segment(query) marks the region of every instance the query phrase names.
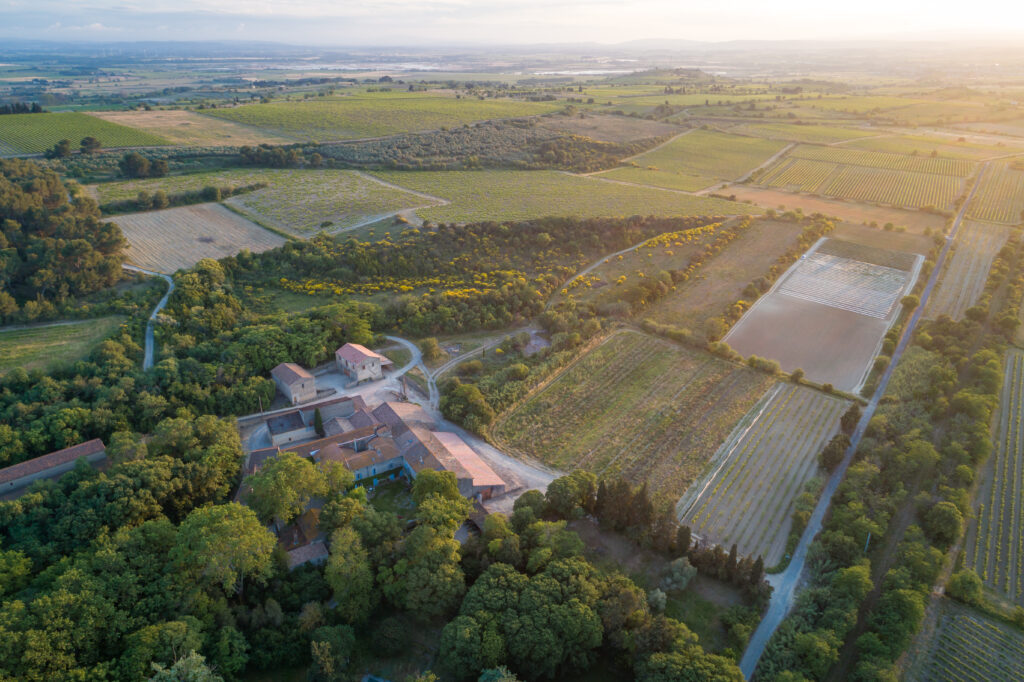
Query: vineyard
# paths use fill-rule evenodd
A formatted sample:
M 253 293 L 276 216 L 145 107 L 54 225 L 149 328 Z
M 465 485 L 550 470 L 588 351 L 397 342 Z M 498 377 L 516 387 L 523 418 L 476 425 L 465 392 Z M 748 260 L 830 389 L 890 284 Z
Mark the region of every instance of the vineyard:
M 924 173 L 879 170 L 863 167 L 849 166 L 844 168 L 819 190 L 822 194 L 901 207 L 945 207 L 953 203 L 963 190 L 963 182 L 960 178 Z
M 106 121 L 143 131 L 162 138 L 175 145 L 192 146 L 255 145 L 263 143 L 277 144 L 291 142 L 284 138 L 274 136 L 232 121 L 206 116 L 189 110 L 162 109 L 146 110 L 136 110 L 95 112 L 90 114 Z
M 256 225 L 218 204 L 200 204 L 156 211 L 118 216 L 115 221 L 121 228 L 129 243 L 127 258 L 129 262 L 145 269 L 166 273 L 173 273 L 182 268 L 189 268 L 204 258 L 219 259 L 237 254 L 244 249 L 257 253 L 283 245 L 285 239 Z
M 357 172 L 340 170 L 228 170 L 223 171 L 94 185 L 90 188 L 102 203 L 135 197 L 141 190 L 152 194 L 161 189 L 170 194 L 199 190 L 206 186 L 237 187 L 265 182 L 269 187 L 232 197 L 225 202 L 258 222 L 265 223 L 279 229 L 302 235 L 316 232 L 324 222 L 331 223 L 326 227 L 334 231 L 376 217 L 390 215 L 399 210 L 433 203 L 428 199 L 384 185 Z
M 609 336 L 518 407 L 506 414 L 492 430 L 498 440 L 513 453 L 527 455 L 563 470 L 582 468 L 600 475 L 621 474 L 635 483 L 646 481 L 657 498 L 675 501 L 694 480 L 737 422 L 773 382 L 770 377 L 701 352 L 688 350 L 639 332 L 621 331 Z
M 731 130 L 739 132 L 775 139 L 798 142 L 827 144 L 860 138 L 874 135 L 874 133 L 848 128 L 820 125 L 802 125 L 782 123 L 753 123 L 741 125 Z
M 4 116 L 0 130 L 0 154 L 41 153 L 63 139 L 68 139 L 76 148 L 82 138 L 89 136 L 95 137 L 107 148 L 116 147 L 157 146 L 170 144 L 164 138 L 85 114 L 79 113 L 48 113 L 44 114 L 14 114 Z
M 852 149 L 841 147 L 833 147 L 802 145 L 789 152 L 792 157 L 844 165 L 862 166 L 890 170 L 898 170 L 961 177 L 969 176 L 975 165 L 966 160 L 926 157 Z
M 817 161 L 801 159 L 790 159 L 776 165 L 762 177 L 759 184 L 769 187 L 782 188 L 807 192 L 814 192 L 836 169 L 835 164 Z
M 1009 228 L 1001 225 L 966 221 L 959 230 L 954 245 L 955 250 L 934 297 L 929 302 L 928 315 L 931 319 L 945 314 L 956 320 L 961 319 L 967 309 L 975 305 L 982 293 L 992 262 L 1009 237 Z
M 1024 635 L 1017 629 L 988 617 L 949 599 L 943 599 L 940 605 L 941 610 L 938 621 L 925 649 L 917 653 L 904 678 L 908 682 L 943 682 L 947 681 L 966 682 L 1012 682 L 1021 679 L 1021 672 L 1024 668 Z
M 819 471 L 817 455 L 838 429 L 839 418 L 849 403 L 804 387 L 778 384 L 768 395 L 736 428 L 715 457 L 716 466 L 708 480 L 696 482 L 678 506 L 684 512 L 682 519 L 702 539 L 726 547 L 736 544 L 741 555 L 763 557 L 767 565 L 776 565 L 783 557 L 796 498 L 803 491 L 805 484 Z
M 955 137 L 914 135 L 894 136 L 876 136 L 849 141 L 842 144 L 843 148 L 911 155 L 928 155 L 934 152 L 940 157 L 977 161 L 990 157 L 1006 154 L 1006 148 L 992 145 L 988 145 L 965 141 L 960 141 Z
M 1024 477 L 1024 442 L 1021 437 L 1021 427 L 1024 420 L 1024 351 L 1010 350 L 1006 356 L 1004 378 L 998 413 L 998 432 L 993 453 L 986 465 L 985 479 L 978 495 L 977 523 L 972 543 L 970 536 L 967 542 L 968 562 L 987 585 L 1016 603 L 1024 605 Z
M 971 202 L 968 213 L 970 217 L 980 220 L 1017 225 L 1024 222 L 1024 172 L 1012 170 L 1005 165 L 990 168 L 985 175 L 975 197 Z
M 680 176 L 693 178 L 697 189 L 713 184 L 713 180 L 730 180 L 738 178 L 767 160 L 785 146 L 782 142 L 697 129 L 678 137 L 667 144 L 634 158 L 634 162 L 655 175 L 650 184 L 658 184 L 656 175 Z M 611 171 L 605 175 L 615 178 L 620 171 Z
M 458 99 L 451 97 L 424 94 L 384 93 L 356 95 L 302 102 L 275 102 L 207 110 L 205 114 L 247 125 L 295 140 L 318 142 L 388 135 L 462 125 L 482 120 L 518 117 L 549 113 L 559 108 L 556 103 L 537 103 L 507 100 Z
M 380 171 L 372 174 L 389 183 L 449 200 L 451 204 L 419 210 L 417 214 L 425 220 L 445 222 L 470 222 L 490 220 L 526 220 L 547 216 L 572 217 L 595 217 L 641 215 L 659 215 L 664 216 L 754 214 L 762 212 L 758 207 L 707 197 L 695 196 L 653 188 L 631 186 L 554 171 Z

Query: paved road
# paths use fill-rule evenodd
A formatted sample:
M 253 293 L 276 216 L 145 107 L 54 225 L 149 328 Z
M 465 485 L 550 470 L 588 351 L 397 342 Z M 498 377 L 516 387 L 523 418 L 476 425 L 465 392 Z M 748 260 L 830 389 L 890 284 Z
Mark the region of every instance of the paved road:
M 791 608 L 795 597 L 795 591 L 801 580 L 810 543 L 820 531 L 832 498 L 841 482 L 870 420 L 876 410 L 894 370 L 911 339 L 941 272 L 946 258 L 968 207 L 989 167 L 987 162 L 979 172 L 971 191 L 958 214 L 920 298 L 920 303 L 911 316 L 891 357 L 891 361 L 884 373 L 851 438 L 851 444 L 842 461 L 830 478 L 811 516 L 795 550 L 789 565 L 783 573 L 768 578 L 774 589 L 769 606 L 763 619 L 754 633 L 740 662 L 741 671 L 748 679 L 752 676 L 768 642 Z
M 160 311 L 165 307 L 174 288 L 174 283 L 172 277 L 166 274 L 147 270 L 131 265 L 123 264 L 122 268 L 129 271 L 162 278 L 167 282 L 168 288 L 165 294 L 160 300 L 151 315 L 147 324 L 145 336 L 145 350 L 143 366 L 143 370 L 151 369 L 154 363 L 155 347 L 155 338 L 154 331 L 155 321 Z

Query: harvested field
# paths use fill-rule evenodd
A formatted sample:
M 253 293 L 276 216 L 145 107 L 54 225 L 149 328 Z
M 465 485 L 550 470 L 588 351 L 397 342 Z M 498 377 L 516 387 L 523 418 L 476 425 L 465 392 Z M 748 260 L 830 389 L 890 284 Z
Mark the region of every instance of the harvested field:
M 997 428 L 993 451 L 985 465 L 984 477 L 976 498 L 976 523 L 967 536 L 965 544 L 967 565 L 973 567 L 986 585 L 1016 604 L 1024 605 L 1024 440 L 1021 435 L 1024 418 L 1024 352 L 1012 348 L 1005 357 L 1003 384 L 997 414 Z
M 121 228 L 130 244 L 127 253 L 129 262 L 145 269 L 171 274 L 182 268 L 190 268 L 203 258 L 218 259 L 237 254 L 244 249 L 254 252 L 261 252 L 283 245 L 286 240 L 217 204 L 200 204 L 155 211 L 119 216 L 114 220 Z
M 938 606 L 940 610 L 934 631 L 923 633 L 915 644 L 904 679 L 908 682 L 1012 682 L 1020 679 L 1024 664 L 1024 634 L 1017 629 L 987 616 L 948 598 L 942 598 Z
M 634 331 L 619 331 L 609 336 L 512 411 L 502 416 L 491 431 L 503 446 L 566 471 L 580 467 L 600 475 L 620 474 L 637 484 L 646 480 L 656 498 L 675 501 L 703 470 L 707 462 L 737 422 L 773 382 L 770 377 L 703 352 L 686 349 L 666 341 Z
M 265 133 L 241 124 L 208 116 L 185 110 L 133 110 L 121 111 L 90 112 L 91 115 L 107 121 L 139 130 L 158 136 L 175 145 L 190 146 L 225 146 L 257 145 L 262 143 L 281 144 L 295 141 L 290 139 Z
M 570 217 L 602 217 L 640 215 L 678 216 L 683 215 L 725 215 L 759 213 L 755 206 L 652 188 L 636 187 L 555 171 L 522 171 L 487 170 L 483 171 L 379 171 L 372 174 L 397 186 L 447 199 L 452 204 L 418 210 L 417 214 L 427 220 L 445 222 L 471 222 L 489 220 L 524 220 L 547 216 Z
M 861 383 L 887 329 L 898 314 L 900 298 L 911 288 L 922 258 L 916 257 L 913 271 L 828 254 L 838 248 L 826 239 L 810 250 L 782 276 L 769 293 L 759 299 L 723 339 L 744 356 L 755 355 L 777 360 L 784 371 L 802 368 L 810 381 L 829 383 L 842 390 L 853 391 Z M 878 261 L 867 247 L 852 248 L 844 245 L 839 251 L 852 255 L 859 253 Z M 817 253 L 823 245 L 826 251 Z
M 936 292 L 928 304 L 927 315 L 931 320 L 945 313 L 955 320 L 960 320 L 967 309 L 975 305 L 982 293 L 993 259 L 1009 238 L 1009 228 L 1002 225 L 972 221 L 965 221 L 958 231 L 954 246 L 953 254 Z
M 621 143 L 678 134 L 682 130 L 677 126 L 643 119 L 618 116 L 608 116 L 594 115 L 582 118 L 561 116 L 542 117 L 536 120 L 538 126 L 550 130 L 583 136 L 602 141 Z
M 354 171 L 338 170 L 240 170 L 236 169 L 154 179 L 125 181 L 90 186 L 101 203 L 133 198 L 141 191 L 152 193 L 161 189 L 171 194 L 200 189 L 206 186 L 235 187 L 266 183 L 269 187 L 232 197 L 225 202 L 255 220 L 300 236 L 314 233 L 320 229 L 323 222 L 329 222 L 328 229 L 337 230 L 392 215 L 402 209 L 420 207 L 436 202 L 406 191 L 385 185 Z
M 0 375 L 18 367 L 29 371 L 37 369 L 48 371 L 65 364 L 71 364 L 84 357 L 98 344 L 112 334 L 125 319 L 120 316 L 107 317 L 64 323 L 22 327 L 7 331 L 0 329 Z
M 715 456 L 708 476 L 695 483 L 680 502 L 681 519 L 703 540 L 727 547 L 735 543 L 742 556 L 762 556 L 769 567 L 783 560 L 796 499 L 808 481 L 819 472 L 818 454 L 839 428 L 839 418 L 851 403 L 805 387 L 778 383 L 737 426 Z
M 974 219 L 1015 225 L 1024 223 L 1024 171 L 1013 170 L 1005 164 L 993 165 L 982 178 L 982 183 L 968 210 L 968 215 Z
M 800 226 L 795 223 L 761 219 L 754 221 L 721 252 L 705 263 L 691 280 L 678 285 L 676 290 L 656 302 L 645 311 L 644 316 L 660 323 L 685 328 L 700 333 L 707 318 L 720 316 L 737 300 L 743 298 L 742 290 L 752 280 L 767 273 L 780 257 L 796 244 L 801 232 Z
M 806 214 L 817 212 L 851 222 L 869 224 L 874 222 L 880 225 L 890 222 L 896 225 L 906 227 L 908 231 L 920 234 L 926 229 L 936 230 L 944 228 L 945 220 L 943 216 L 924 212 L 848 202 L 838 199 L 829 199 L 785 192 L 745 185 L 731 185 L 719 192 L 723 194 L 735 195 L 738 200 L 751 202 L 767 208 L 778 209 L 783 206 L 790 209 L 799 208 Z

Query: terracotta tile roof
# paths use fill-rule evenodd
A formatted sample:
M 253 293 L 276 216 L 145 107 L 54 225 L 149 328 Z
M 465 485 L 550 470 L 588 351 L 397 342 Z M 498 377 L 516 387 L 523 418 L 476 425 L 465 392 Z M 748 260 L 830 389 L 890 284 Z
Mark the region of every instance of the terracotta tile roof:
M 493 471 L 490 466 L 479 457 L 461 437 L 451 432 L 433 432 L 432 434 L 442 445 L 446 454 L 468 473 L 474 487 L 505 486 L 504 480 Z M 442 463 L 447 464 L 443 456 Z
M 329 436 L 338 435 L 350 431 L 354 429 L 353 425 L 350 420 L 342 417 L 334 417 L 336 418 L 324 421 L 324 428 L 325 436 Z
M 74 446 L 47 454 L 10 466 L 0 470 L 0 484 L 6 483 L 51 469 L 76 460 L 81 457 L 88 457 L 105 451 L 105 447 L 101 439 L 94 439 Z
M 376 425 L 378 421 L 365 407 L 358 410 L 347 419 L 354 428 L 362 428 L 368 426 Z
M 271 417 L 266 420 L 267 426 L 271 436 L 307 428 L 299 410 L 294 410 Z
M 360 344 L 347 343 L 336 350 L 336 356 L 349 362 L 355 364 L 361 364 L 365 359 L 378 358 L 382 365 L 392 364 L 391 360 L 384 356 L 371 350 Z
M 281 363 L 271 371 L 272 377 L 287 385 L 290 385 L 299 381 L 312 378 L 311 374 L 300 366 L 294 363 Z
M 390 401 L 381 404 L 375 408 L 372 413 L 375 418 L 395 431 L 399 431 L 412 425 L 422 425 L 433 426 L 434 422 L 422 407 L 414 403 Z

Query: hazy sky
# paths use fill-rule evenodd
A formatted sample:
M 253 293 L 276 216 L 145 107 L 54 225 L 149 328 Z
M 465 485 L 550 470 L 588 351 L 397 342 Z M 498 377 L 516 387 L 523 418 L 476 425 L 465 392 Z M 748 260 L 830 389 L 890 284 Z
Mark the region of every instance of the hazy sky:
M 993 33 L 1024 38 L 1024 3 L 1019 0 L 977 0 L 968 3 L 945 0 L 856 0 L 850 3 L 815 0 L 501 0 L 127 0 L 0 0 L 0 36 L 62 40 L 189 40 L 244 39 L 327 45 L 406 45 L 546 43 L 595 41 L 609 43 L 638 39 L 684 39 L 716 41 L 738 39 L 817 39 L 891 37 L 900 34 L 921 36 Z

